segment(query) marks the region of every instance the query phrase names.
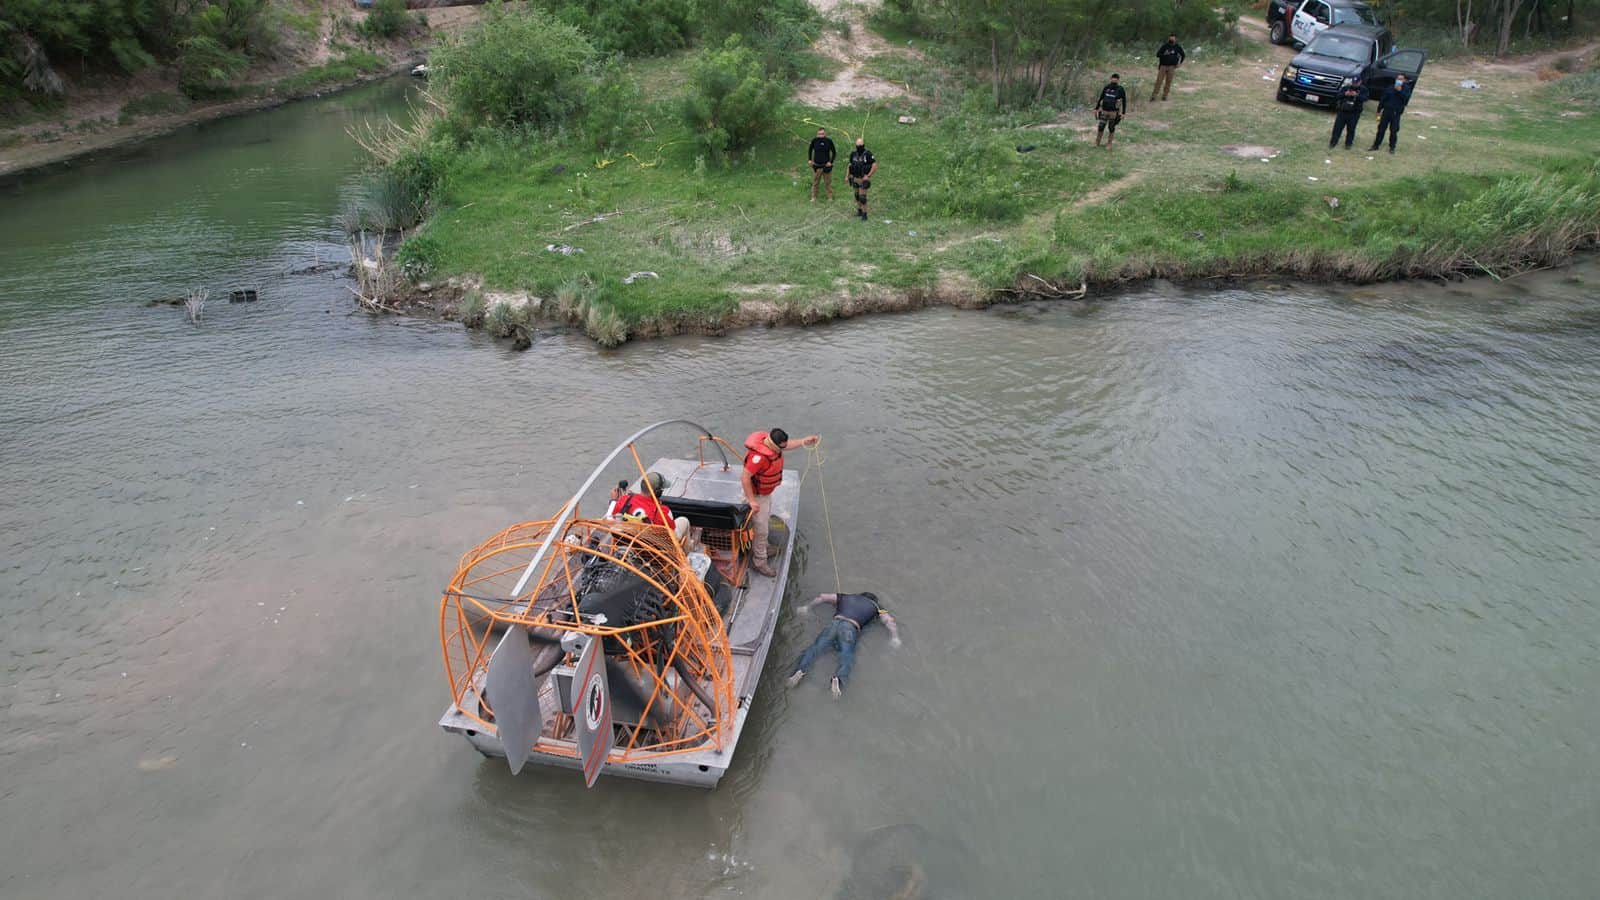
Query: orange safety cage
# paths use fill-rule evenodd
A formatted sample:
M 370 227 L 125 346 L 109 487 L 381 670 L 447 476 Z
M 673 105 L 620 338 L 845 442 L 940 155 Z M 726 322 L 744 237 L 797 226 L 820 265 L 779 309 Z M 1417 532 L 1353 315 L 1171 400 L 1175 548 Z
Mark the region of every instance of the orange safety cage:
M 512 525 L 465 553 L 440 599 L 440 640 L 445 672 L 454 707 L 486 733 L 496 733 L 492 701 L 483 689 L 489 659 L 508 627 L 519 625 L 543 639 L 547 652 L 571 665 L 574 657 L 558 648 L 561 634 L 573 631 L 604 640 L 608 658 L 625 674 L 643 705 L 636 719 L 618 722 L 609 762 L 624 763 L 724 747 L 737 716 L 731 650 L 721 614 L 671 529 L 659 525 L 581 518 L 575 497 L 568 517 Z M 580 589 L 584 572 L 599 565 L 637 578 L 657 601 L 644 614 L 623 622 L 597 622 L 580 612 Z M 534 751 L 577 759 L 571 716 L 562 713 L 548 681 L 540 700 L 543 723 Z M 735 568 L 742 570 L 741 552 L 751 536 L 748 526 L 718 537 L 731 541 Z M 704 445 L 708 439 L 732 450 L 721 438 L 701 437 L 701 466 L 705 466 Z M 528 571 L 530 555 L 539 561 L 535 570 Z M 535 553 L 548 542 L 542 558 Z

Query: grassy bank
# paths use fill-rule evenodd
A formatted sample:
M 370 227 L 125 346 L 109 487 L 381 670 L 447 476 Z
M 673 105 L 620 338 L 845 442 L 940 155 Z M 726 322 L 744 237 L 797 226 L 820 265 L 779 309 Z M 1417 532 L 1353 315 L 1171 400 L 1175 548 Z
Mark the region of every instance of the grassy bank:
M 1600 236 L 1600 118 L 1589 75 L 1549 84 L 1537 79 L 1543 64 L 1483 66 L 1464 61 L 1430 65 L 1410 107 L 1398 155 L 1364 152 L 1377 124 L 1373 111 L 1362 122 L 1357 151 L 1327 150 L 1330 115 L 1274 102 L 1275 72 L 1292 54 L 1286 49 L 1254 44 L 1211 61 L 1203 51 L 1181 70 L 1170 102 L 1149 104 L 1150 60 L 1118 59 L 1108 63 L 1126 74 L 1134 107 L 1111 151 L 1095 148 L 1088 113 L 997 114 L 984 109 L 981 90 L 895 99 L 849 109 L 785 108 L 782 128 L 724 168 L 696 154 L 672 111 L 672 93 L 647 84 L 648 110 L 623 148 L 599 154 L 583 138 L 489 139 L 449 153 L 435 213 L 402 254 L 418 279 L 468 286 L 453 294 L 460 308 L 484 314 L 480 291 L 537 297 L 543 315 L 579 322 L 603 342 L 686 329 L 716 329 L 760 321 L 814 321 L 866 311 L 942 302 L 971 304 L 1088 281 L 1092 290 L 1131 279 L 1273 274 L 1360 280 L 1483 273 L 1500 276 L 1562 258 Z M 841 143 L 863 132 L 880 161 L 870 222 L 854 220 L 842 170 L 835 173 L 835 201 L 808 203 L 804 148 L 818 123 L 827 125 Z M 886 71 L 934 65 L 899 48 L 875 64 Z M 583 252 L 551 253 L 548 245 L 567 245 Z M 943 83 L 961 85 L 961 76 L 946 71 Z M 641 270 L 660 277 L 622 281 Z

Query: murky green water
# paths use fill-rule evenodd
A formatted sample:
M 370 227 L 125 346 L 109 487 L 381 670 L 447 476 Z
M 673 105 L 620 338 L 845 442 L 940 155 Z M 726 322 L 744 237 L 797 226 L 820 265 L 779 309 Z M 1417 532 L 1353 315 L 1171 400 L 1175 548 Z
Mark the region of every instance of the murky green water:
M 334 219 L 360 162 L 344 131 L 359 118 L 403 109 L 402 86 L 391 85 L 200 128 L 104 162 L 8 185 L 0 196 L 0 657 L 0 893 L 7 897 L 830 896 L 885 881 L 859 866 L 879 846 L 896 866 L 926 847 L 931 897 L 1591 898 L 1600 832 L 1600 562 L 1600 265 L 1460 288 L 1181 290 L 1160 285 L 1110 301 L 878 318 L 819 328 L 656 342 L 609 353 L 561 337 L 520 355 L 449 325 L 356 315 L 341 280 L 317 266 L 345 256 Z M 820 679 L 790 693 L 769 678 L 731 774 L 713 794 L 609 781 L 588 793 L 571 773 L 510 775 L 435 728 L 446 698 L 437 649 L 437 594 L 462 550 L 507 523 L 549 512 L 602 451 L 642 422 L 676 415 L 701 420 L 732 436 L 777 423 L 828 437 L 827 483 L 846 585 L 878 590 L 900 614 L 908 641 L 898 652 L 869 634 L 849 697 L 831 702 Z M 258 304 L 210 303 L 202 327 L 138 302 L 195 286 L 260 288 Z M 815 491 L 808 486 L 796 596 L 834 587 Z M 808 642 L 823 620 L 792 613 L 781 622 L 772 675 Z

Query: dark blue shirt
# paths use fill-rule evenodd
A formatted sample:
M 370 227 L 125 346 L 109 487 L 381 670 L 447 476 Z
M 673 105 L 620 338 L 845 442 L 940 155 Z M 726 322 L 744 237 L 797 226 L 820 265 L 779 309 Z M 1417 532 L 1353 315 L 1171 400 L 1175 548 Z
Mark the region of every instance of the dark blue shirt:
M 1379 108 L 1397 113 L 1404 111 L 1410 99 L 1414 84 L 1408 81 L 1401 87 L 1398 82 L 1388 87 L 1379 102 Z
M 879 606 L 871 599 L 861 594 L 839 594 L 836 609 L 836 615 L 850 620 L 863 629 L 877 618 L 881 611 Z

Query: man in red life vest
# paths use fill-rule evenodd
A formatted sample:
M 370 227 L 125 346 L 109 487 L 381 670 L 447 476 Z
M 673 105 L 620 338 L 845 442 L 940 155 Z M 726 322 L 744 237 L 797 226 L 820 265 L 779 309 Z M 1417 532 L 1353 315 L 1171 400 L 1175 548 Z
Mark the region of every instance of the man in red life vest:
M 757 573 L 770 578 L 776 576 L 776 572 L 767 562 L 771 506 L 771 496 L 781 482 L 783 475 L 783 451 L 789 447 L 807 447 L 816 445 L 821 438 L 814 435 L 792 440 L 782 428 L 774 428 L 769 432 L 754 432 L 745 441 L 747 451 L 741 475 L 744 497 L 751 507 L 754 519 L 753 560 L 752 567 Z

